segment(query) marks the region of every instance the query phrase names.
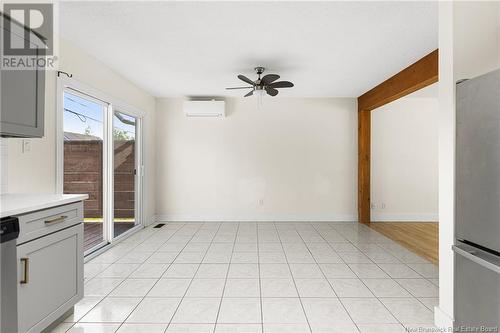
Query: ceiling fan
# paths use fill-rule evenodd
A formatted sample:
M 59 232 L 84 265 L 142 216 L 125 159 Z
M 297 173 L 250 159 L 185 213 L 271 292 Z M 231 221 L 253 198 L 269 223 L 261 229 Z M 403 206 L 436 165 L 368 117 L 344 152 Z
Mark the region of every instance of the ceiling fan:
M 276 88 L 290 88 L 294 86 L 293 82 L 285 81 L 276 81 L 281 77 L 276 74 L 270 74 L 264 75 L 261 79 L 261 76 L 266 69 L 263 67 L 254 67 L 255 70 L 258 76 L 257 80 L 253 81 L 243 75 L 238 75 L 239 79 L 250 85 L 245 87 L 236 87 L 226 88 L 227 90 L 238 89 L 252 89 L 251 91 L 244 95 L 244 97 L 252 96 L 255 93 L 261 96 L 266 93 L 272 96 L 276 96 L 279 92 Z

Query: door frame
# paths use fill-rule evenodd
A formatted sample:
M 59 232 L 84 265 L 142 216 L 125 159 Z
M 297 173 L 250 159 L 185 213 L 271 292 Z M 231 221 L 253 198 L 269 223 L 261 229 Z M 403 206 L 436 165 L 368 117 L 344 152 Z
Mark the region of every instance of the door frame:
M 57 154 L 58 156 L 58 165 L 60 162 L 60 173 L 58 169 L 56 182 L 57 186 L 57 193 L 64 193 L 63 186 L 64 188 L 64 93 L 67 91 L 72 94 L 83 99 L 85 99 L 97 104 L 102 105 L 103 109 L 103 139 L 102 166 L 102 201 L 103 223 L 103 241 L 89 250 L 91 252 L 104 246 L 109 243 L 109 239 L 112 234 L 113 230 L 107 227 L 112 219 L 113 217 L 108 214 L 110 207 L 109 195 L 112 194 L 109 187 L 110 181 L 108 170 L 113 162 L 109 157 L 109 143 L 108 145 L 109 137 L 107 128 L 109 121 L 109 111 L 111 106 L 110 103 L 71 87 L 65 87 L 61 93 L 62 94 L 61 125 L 61 152 Z M 61 157 L 59 162 L 59 156 Z
M 125 111 L 119 106 L 112 110 L 111 116 L 114 116 L 114 112 L 118 112 L 136 118 L 135 149 L 135 168 L 136 172 L 134 182 L 135 189 L 134 200 L 135 226 L 119 235 L 116 237 L 112 237 L 116 240 L 124 238 L 138 229 L 144 227 L 143 201 L 144 185 L 143 141 L 143 117 L 138 116 L 129 112 Z M 114 158 L 113 144 L 113 140 L 111 140 L 111 154 Z M 113 129 L 113 117 L 110 122 L 111 130 L 111 134 Z M 111 179 L 114 180 L 112 167 L 109 171 L 111 172 Z M 114 183 L 112 183 L 113 187 Z
M 89 255 L 107 245 L 112 244 L 120 240 L 134 232 L 144 227 L 144 210 L 143 206 L 144 190 L 144 146 L 143 123 L 146 113 L 143 111 L 73 78 L 57 75 L 56 103 L 56 188 L 54 192 L 64 194 L 64 91 L 70 90 L 77 95 L 87 98 L 93 99 L 108 105 L 105 111 L 103 129 L 103 206 L 103 217 L 104 223 L 103 236 L 105 244 L 94 248 L 85 255 Z M 113 142 L 112 138 L 113 128 L 113 120 L 114 110 L 124 113 L 137 118 L 138 123 L 136 137 L 136 148 L 137 152 L 136 165 L 138 178 L 136 176 L 136 193 L 137 199 L 135 203 L 135 218 L 139 221 L 134 227 L 115 238 L 113 230 L 114 183 L 113 170 Z

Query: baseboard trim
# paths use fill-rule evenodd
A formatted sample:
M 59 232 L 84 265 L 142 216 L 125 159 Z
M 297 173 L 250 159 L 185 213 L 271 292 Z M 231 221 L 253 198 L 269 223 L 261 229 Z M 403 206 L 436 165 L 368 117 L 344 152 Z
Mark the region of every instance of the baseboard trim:
M 434 309 L 434 322 L 435 326 L 439 328 L 443 332 L 453 332 L 454 322 L 453 318 L 443 311 L 439 306 L 435 306 Z
M 231 216 L 216 216 L 194 215 L 172 214 L 160 214 L 155 216 L 155 222 L 357 222 L 357 216 L 351 215 L 312 216 L 264 216 L 256 217 L 258 216 L 251 217 Z
M 440 219 L 438 214 L 381 214 L 373 213 L 371 218 L 372 222 L 436 222 Z
M 357 222 L 358 220 L 356 215 L 336 215 L 314 216 L 291 216 L 283 215 L 252 217 L 230 216 L 220 216 L 172 214 L 161 214 L 153 216 L 152 222 L 210 222 L 271 222 Z M 403 223 L 408 222 L 438 222 L 438 214 L 424 214 L 420 215 L 416 214 L 390 215 L 392 214 L 372 214 L 372 222 L 399 222 Z

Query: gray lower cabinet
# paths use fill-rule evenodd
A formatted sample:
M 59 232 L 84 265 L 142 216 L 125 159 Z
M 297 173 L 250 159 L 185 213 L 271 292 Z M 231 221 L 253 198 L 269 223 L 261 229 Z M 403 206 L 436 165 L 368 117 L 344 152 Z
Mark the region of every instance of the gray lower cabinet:
M 18 277 L 19 281 L 18 288 L 18 317 L 19 332 L 40 332 L 73 307 L 75 303 L 83 297 L 83 237 L 83 226 L 81 223 L 17 246 Z

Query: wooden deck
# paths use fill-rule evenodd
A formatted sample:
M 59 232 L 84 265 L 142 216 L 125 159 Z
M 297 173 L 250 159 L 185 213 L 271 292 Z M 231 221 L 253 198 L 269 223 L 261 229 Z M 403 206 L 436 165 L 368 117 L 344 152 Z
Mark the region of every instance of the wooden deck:
M 103 241 L 103 224 L 99 222 L 84 222 L 84 252 L 99 244 Z M 114 222 L 114 236 L 116 237 L 121 234 L 134 227 L 135 226 L 134 222 Z
M 437 265 L 439 261 L 438 258 L 438 243 L 439 239 L 438 234 L 438 222 L 372 222 L 368 226 L 377 231 L 415 253 Z

